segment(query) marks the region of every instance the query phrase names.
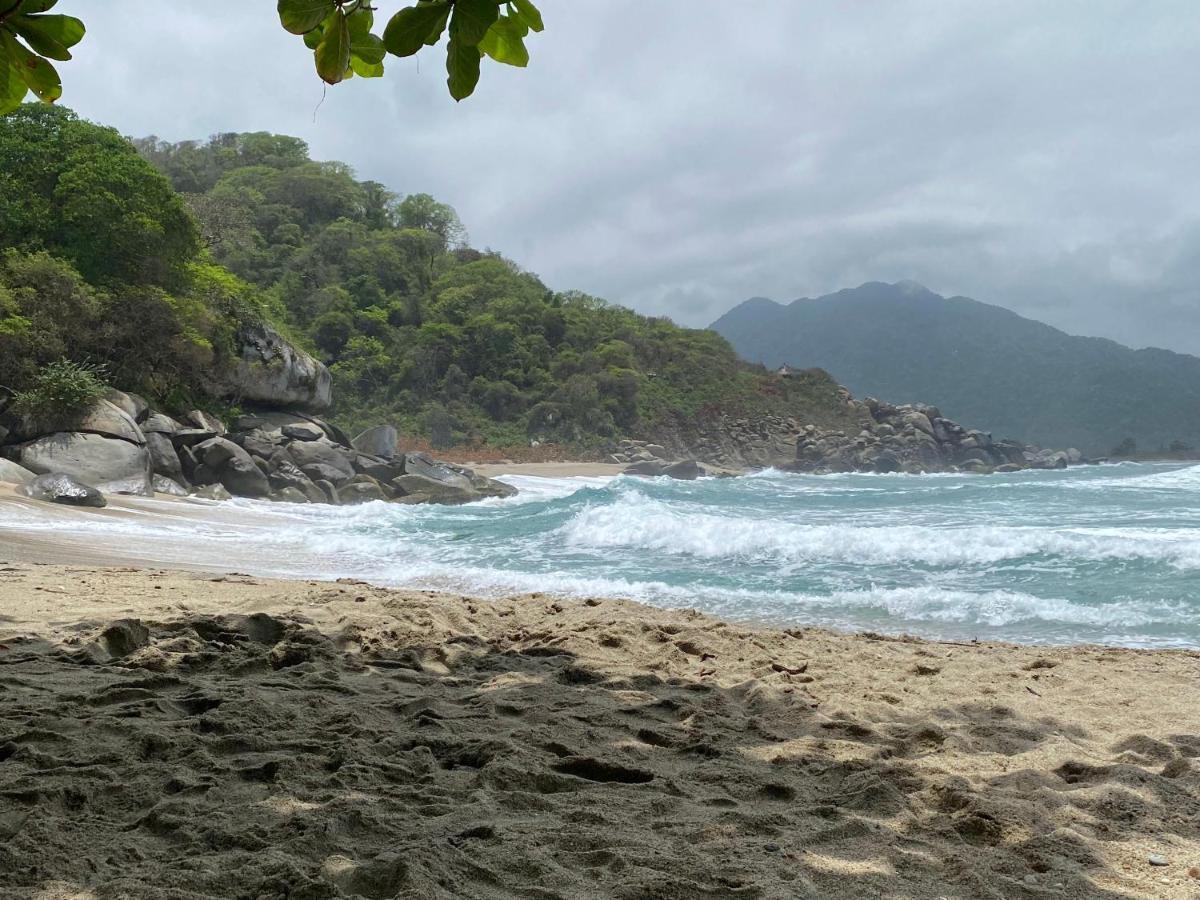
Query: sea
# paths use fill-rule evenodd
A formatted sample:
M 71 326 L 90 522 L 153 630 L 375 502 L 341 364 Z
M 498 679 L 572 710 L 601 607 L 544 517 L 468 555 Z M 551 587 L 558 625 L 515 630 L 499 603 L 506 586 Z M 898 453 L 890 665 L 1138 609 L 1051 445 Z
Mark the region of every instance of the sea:
M 1200 647 L 1200 466 L 1122 463 L 1001 475 L 799 475 L 770 470 L 747 477 L 682 481 L 621 476 L 560 478 L 506 476 L 519 496 L 455 507 L 372 504 L 343 508 L 235 500 L 223 516 L 198 519 L 175 503 L 143 501 L 139 516 L 42 516 L 28 506 L 0 504 L 0 550 L 6 531 L 53 532 L 59 540 L 108 541 L 148 559 L 236 569 L 249 574 L 324 579 L 351 578 L 396 587 L 454 591 L 485 597 L 532 593 L 565 597 L 621 597 L 669 608 L 694 608 L 731 620 L 787 627 L 812 626 L 958 640 L 1001 640 L 1036 644 L 1097 643 L 1138 647 Z

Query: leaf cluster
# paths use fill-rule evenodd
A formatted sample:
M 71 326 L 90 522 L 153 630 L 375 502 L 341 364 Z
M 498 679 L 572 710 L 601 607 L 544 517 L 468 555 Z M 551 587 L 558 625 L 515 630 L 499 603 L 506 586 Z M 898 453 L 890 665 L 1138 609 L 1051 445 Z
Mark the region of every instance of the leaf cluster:
M 500 63 L 524 68 L 530 59 L 524 42 L 530 31 L 543 31 L 542 16 L 531 0 L 423 0 L 392 15 L 380 35 L 374 34 L 374 10 L 366 0 L 278 0 L 279 21 L 288 32 L 299 35 L 313 52 L 316 71 L 323 81 L 333 85 L 355 75 L 371 78 L 383 76 L 385 56 L 411 57 L 427 46 L 434 46 L 447 34 L 447 82 L 450 94 L 458 101 L 472 94 L 479 80 L 481 58 L 485 55 Z
M 0 0 L 0 116 L 16 109 L 30 92 L 45 102 L 53 103 L 62 96 L 62 80 L 50 60 L 63 61 L 72 59 L 70 50 L 84 37 L 85 27 L 80 20 L 71 16 L 49 13 L 58 0 Z

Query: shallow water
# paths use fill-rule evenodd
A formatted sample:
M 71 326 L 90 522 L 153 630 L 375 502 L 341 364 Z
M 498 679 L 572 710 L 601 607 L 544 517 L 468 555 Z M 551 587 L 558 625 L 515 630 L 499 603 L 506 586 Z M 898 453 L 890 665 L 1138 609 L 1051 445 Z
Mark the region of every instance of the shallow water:
M 1002 476 L 798 475 L 769 472 L 747 478 L 688 482 L 626 478 L 504 478 L 522 490 L 517 498 L 449 508 L 371 504 L 356 508 L 304 507 L 237 501 L 238 519 L 198 523 L 160 503 L 146 516 L 121 519 L 94 517 L 40 522 L 27 510 L 0 507 L 0 543 L 6 528 L 109 536 L 160 559 L 227 564 L 262 574 L 316 577 L 352 576 L 397 586 L 455 590 L 485 596 L 537 591 L 572 596 L 621 596 L 664 606 L 691 606 L 728 618 L 920 634 L 932 637 L 1062 643 L 1088 641 L 1140 646 L 1200 646 L 1200 466 L 1122 464 Z

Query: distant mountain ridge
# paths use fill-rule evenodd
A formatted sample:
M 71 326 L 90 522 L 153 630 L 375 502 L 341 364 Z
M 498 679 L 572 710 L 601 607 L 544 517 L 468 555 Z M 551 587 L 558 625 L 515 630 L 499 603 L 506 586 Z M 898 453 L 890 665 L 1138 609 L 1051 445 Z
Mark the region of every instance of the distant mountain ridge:
M 1048 446 L 1076 446 L 1092 454 L 1102 454 L 1129 437 L 1145 450 L 1180 442 L 1200 446 L 1200 358 L 1161 349 L 1134 350 L 1107 339 L 1074 336 L 1000 307 L 963 297 L 943 297 L 913 282 L 870 282 L 852 289 L 784 305 L 762 297 L 751 298 L 728 312 L 710 326 L 727 339 L 744 359 L 772 366 L 823 367 L 858 396 L 873 395 L 898 403 L 922 402 L 936 405 L 949 417 L 991 429 L 994 434 Z

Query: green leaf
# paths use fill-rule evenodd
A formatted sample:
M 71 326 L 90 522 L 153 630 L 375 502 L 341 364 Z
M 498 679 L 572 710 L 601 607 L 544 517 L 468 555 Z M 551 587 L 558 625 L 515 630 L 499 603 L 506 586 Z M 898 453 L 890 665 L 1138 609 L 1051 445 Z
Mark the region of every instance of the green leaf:
M 324 32 L 323 27 L 319 26 L 303 34 L 302 38 L 307 48 L 315 50 L 322 40 Z
M 361 77 L 368 78 L 376 78 L 381 77 L 384 73 L 384 66 L 382 62 L 375 63 L 371 63 L 358 56 L 352 54 L 350 60 L 350 71 Z
M 0 116 L 6 115 L 19 107 L 27 93 L 27 86 L 19 73 L 13 66 L 7 48 L 7 42 L 0 42 Z
M 472 94 L 480 78 L 480 52 L 478 46 L 464 44 L 452 35 L 448 44 L 447 59 L 448 85 L 451 96 L 458 102 Z
M 430 35 L 436 31 L 439 37 L 451 9 L 448 4 L 439 2 L 419 5 L 402 9 L 393 16 L 385 28 L 383 39 L 386 50 L 396 56 L 405 57 L 413 55 L 428 42 Z
M 482 51 L 498 62 L 519 67 L 528 66 L 529 54 L 524 44 L 521 26 L 516 20 L 502 16 L 491 28 L 479 46 Z
M 62 15 L 22 15 L 13 19 L 11 24 L 14 30 L 23 37 L 36 52 L 53 59 L 62 60 L 71 60 L 70 48 L 81 41 L 86 31 L 83 22 L 74 17 Z
M 324 36 L 314 53 L 317 71 L 321 79 L 330 84 L 336 84 L 343 80 L 349 67 L 350 57 L 350 42 L 348 26 L 344 15 L 336 12 L 331 21 L 326 23 L 324 30 Z
M 277 8 L 282 26 L 292 34 L 303 34 L 314 29 L 337 10 L 334 0 L 278 0 Z
M 386 54 L 382 39 L 370 33 L 373 22 L 373 16 L 369 9 L 360 9 L 348 17 L 347 22 L 350 38 L 351 66 L 356 58 L 368 66 L 375 66 L 381 64 Z M 362 75 L 363 73 L 355 69 L 356 73 Z
M 499 15 L 499 6 L 496 0 L 456 0 L 450 24 L 451 39 L 457 41 L 464 46 L 477 46 L 497 20 Z
M 542 32 L 544 29 L 544 23 L 540 12 L 534 4 L 529 0 L 510 0 L 511 4 L 515 7 L 521 19 L 535 32 Z
M 62 96 L 62 86 L 61 79 L 54 67 L 48 60 L 31 52 L 26 52 L 17 67 L 26 85 L 44 102 L 53 103 Z
M 26 15 L 40 13 L 47 11 L 56 5 L 57 0 L 23 0 L 18 11 L 18 15 Z

